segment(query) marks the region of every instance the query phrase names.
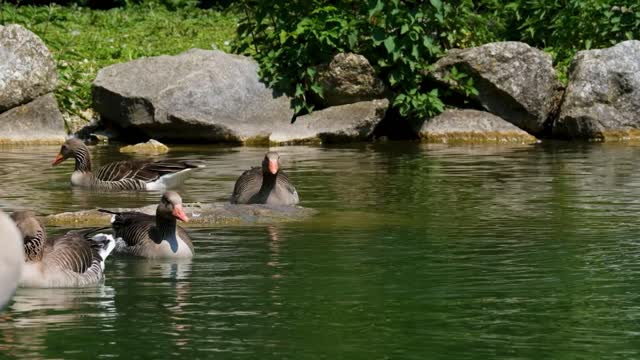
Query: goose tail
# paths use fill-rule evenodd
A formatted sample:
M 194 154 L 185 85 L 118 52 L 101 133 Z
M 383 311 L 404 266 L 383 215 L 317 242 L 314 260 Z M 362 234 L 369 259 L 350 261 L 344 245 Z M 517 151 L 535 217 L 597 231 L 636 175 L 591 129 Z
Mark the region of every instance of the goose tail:
M 99 233 L 89 239 L 94 242 L 95 246 L 97 247 L 98 253 L 101 259 L 100 265 L 103 271 L 104 269 L 104 263 L 107 258 L 116 247 L 116 241 L 113 236 L 109 234 Z

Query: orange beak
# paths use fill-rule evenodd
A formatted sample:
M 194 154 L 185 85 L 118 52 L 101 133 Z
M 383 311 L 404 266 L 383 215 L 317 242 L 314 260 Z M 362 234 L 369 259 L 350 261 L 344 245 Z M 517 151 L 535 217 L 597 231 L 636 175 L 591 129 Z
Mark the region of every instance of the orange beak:
M 52 166 L 55 166 L 59 164 L 65 160 L 62 154 L 60 152 L 56 157 L 52 163 Z
M 277 160 L 270 160 L 268 166 L 269 171 L 274 175 L 278 172 L 278 164 Z
M 174 208 L 173 212 L 172 210 L 172 215 L 176 218 L 184 222 L 188 222 L 189 220 L 184 211 L 182 205 L 175 205 Z

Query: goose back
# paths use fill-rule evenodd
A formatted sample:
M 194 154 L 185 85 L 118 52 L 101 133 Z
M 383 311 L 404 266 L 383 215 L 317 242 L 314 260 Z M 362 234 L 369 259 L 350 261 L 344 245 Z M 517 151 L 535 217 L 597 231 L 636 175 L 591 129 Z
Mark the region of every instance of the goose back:
M 3 249 L 0 252 L 0 309 L 7 303 L 14 291 L 17 285 L 23 270 L 24 259 L 21 235 L 11 218 L 0 210 L 0 245 Z
M 25 252 L 30 252 L 25 263 L 25 270 L 20 281 L 22 286 L 33 287 L 79 287 L 97 284 L 103 277 L 104 261 L 115 246 L 115 241 L 113 237 L 102 234 L 91 237 L 97 230 L 91 229 L 76 231 L 70 231 L 60 237 L 47 238 L 45 229 L 39 220 L 34 224 L 39 224 L 39 228 L 35 227 L 32 221 L 36 217 L 22 218 L 18 214 L 16 223 L 23 233 Z
M 113 212 L 108 210 L 100 209 L 100 211 L 107 212 L 113 214 L 112 222 L 112 226 L 115 236 L 119 238 L 116 250 L 117 253 L 150 258 L 177 258 L 192 257 L 194 252 L 192 240 L 186 231 L 175 223 L 166 227 L 159 227 L 156 216 L 137 212 Z
M 236 182 L 232 196 L 230 200 L 232 204 L 261 204 L 284 205 L 293 205 L 299 203 L 299 198 L 295 188 L 284 171 L 279 171 L 276 175 L 272 175 L 275 179 L 269 179 L 264 175 L 261 167 L 255 167 L 246 171 L 240 176 Z

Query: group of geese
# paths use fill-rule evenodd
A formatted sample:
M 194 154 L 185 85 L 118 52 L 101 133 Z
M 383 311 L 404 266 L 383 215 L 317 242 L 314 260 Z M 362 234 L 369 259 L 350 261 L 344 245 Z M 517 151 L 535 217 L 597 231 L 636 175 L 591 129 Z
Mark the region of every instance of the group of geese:
M 154 215 L 137 212 L 118 212 L 102 209 L 98 210 L 112 214 L 111 225 L 112 234 L 99 233 L 110 228 L 73 230 L 56 237 L 48 237 L 44 225 L 33 211 L 17 211 L 8 216 L 0 212 L 0 245 L 4 249 L 0 254 L 0 307 L 8 298 L 17 284 L 28 287 L 77 287 L 97 284 L 102 280 L 105 267 L 105 261 L 111 252 L 149 258 L 191 258 L 194 253 L 193 244 L 187 232 L 177 224 L 178 220 L 185 222 L 189 220 L 185 213 L 180 195 L 174 191 L 165 191 L 161 198 Z M 192 170 L 204 167 L 200 162 L 181 160 L 128 160 L 109 163 L 93 172 L 89 148 L 80 139 L 72 138 L 65 141 L 52 165 L 57 165 L 69 158 L 75 159 L 75 167 L 71 177 L 71 185 L 103 192 L 123 191 L 164 190 L 180 185 L 190 174 Z M 280 156 L 275 152 L 267 152 L 260 167 L 254 167 L 244 172 L 236 181 L 230 202 L 234 204 L 257 204 L 294 205 L 299 202 L 298 193 L 286 174 L 280 168 Z

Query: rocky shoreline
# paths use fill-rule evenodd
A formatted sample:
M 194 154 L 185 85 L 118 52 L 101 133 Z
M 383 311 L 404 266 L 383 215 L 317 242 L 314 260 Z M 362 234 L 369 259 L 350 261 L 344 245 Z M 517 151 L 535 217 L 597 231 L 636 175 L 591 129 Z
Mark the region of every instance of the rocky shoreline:
M 82 128 L 65 123 L 52 92 L 58 84 L 55 63 L 48 49 L 36 35 L 18 25 L 0 26 L 0 50 L 7 54 L 7 65 L 0 68 L 0 144 L 21 143 L 61 143 L 67 134 L 83 137 L 96 133 L 130 142 L 141 142 L 154 139 L 170 143 L 222 143 L 256 145 L 319 144 L 371 141 L 377 138 L 399 139 L 385 129 L 404 126 L 408 129 L 401 138 L 438 143 L 530 143 L 548 139 L 594 141 L 640 140 L 640 41 L 628 40 L 606 49 L 579 51 L 573 60 L 566 86 L 561 85 L 549 54 L 519 42 L 499 42 L 466 49 L 452 49 L 436 63 L 428 75 L 435 83 L 460 97 L 469 108 L 450 108 L 440 115 L 411 124 L 390 114 L 390 94 L 365 57 L 355 54 L 337 54 L 330 63 L 319 66 L 317 70 L 326 95 L 318 111 L 294 119 L 289 97 L 275 92 L 259 80 L 257 63 L 252 58 L 211 50 L 192 49 L 177 55 L 143 58 L 106 67 L 100 70 L 93 84 L 93 109 L 96 115 L 93 123 Z M 463 93 L 456 74 L 472 79 L 477 93 Z

